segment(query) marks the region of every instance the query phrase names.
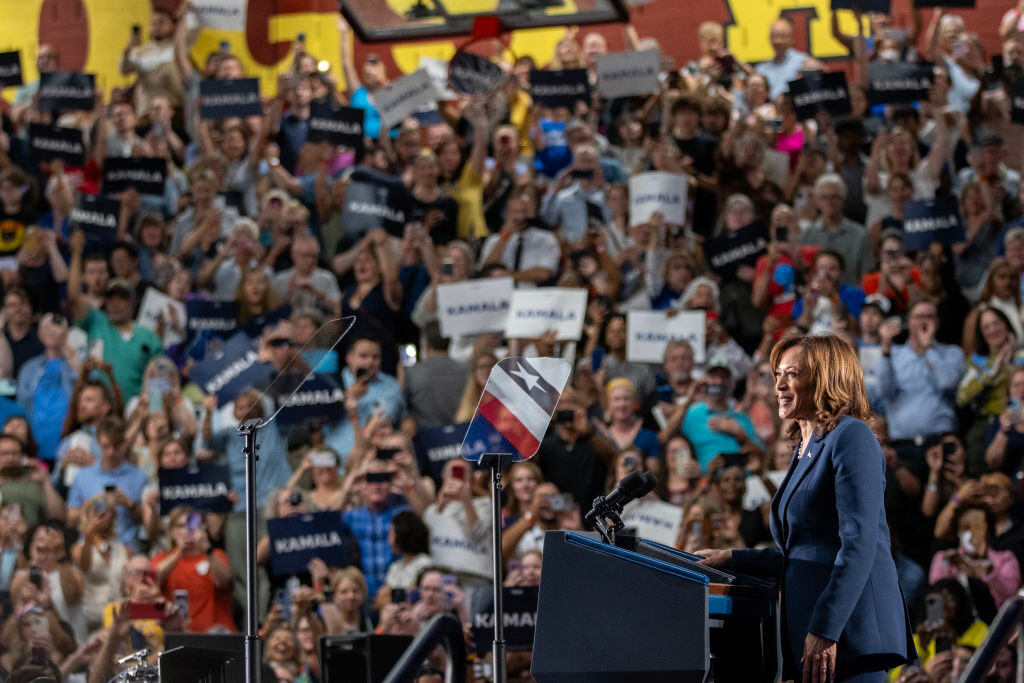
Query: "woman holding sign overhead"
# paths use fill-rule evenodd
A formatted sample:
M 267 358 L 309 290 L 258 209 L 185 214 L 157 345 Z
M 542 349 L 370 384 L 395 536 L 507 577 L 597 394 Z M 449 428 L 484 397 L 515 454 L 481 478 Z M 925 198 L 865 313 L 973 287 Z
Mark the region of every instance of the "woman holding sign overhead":
M 872 420 L 857 352 L 837 335 L 792 336 L 779 342 L 770 354 L 781 419 L 794 421 L 790 433 L 797 455 L 771 504 L 770 529 L 779 549 L 701 550 L 703 564 L 776 579 L 782 591 L 782 605 L 784 677 L 815 683 L 830 681 L 885 681 L 886 671 L 915 657 L 911 625 L 895 567 L 884 506 L 885 459 L 877 438 L 868 423 Z

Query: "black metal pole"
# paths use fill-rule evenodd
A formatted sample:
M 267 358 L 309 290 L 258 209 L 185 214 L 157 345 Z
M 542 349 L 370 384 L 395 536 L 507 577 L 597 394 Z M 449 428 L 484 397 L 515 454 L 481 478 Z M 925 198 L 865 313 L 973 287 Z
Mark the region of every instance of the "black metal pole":
M 238 428 L 244 439 L 243 452 L 245 459 L 246 531 L 246 588 L 245 683 L 261 683 L 261 644 L 258 631 L 257 606 L 257 535 L 256 526 L 258 502 L 256 496 L 255 464 L 258 459 L 259 446 L 256 442 L 256 436 L 261 425 L 260 420 L 252 420 Z
M 501 477 L 502 456 L 496 454 L 491 462 L 492 496 L 492 532 L 493 554 L 494 630 L 494 639 L 492 652 L 493 664 L 493 683 L 505 683 L 507 678 L 506 663 L 506 644 L 504 634 L 503 613 L 503 563 L 502 552 Z

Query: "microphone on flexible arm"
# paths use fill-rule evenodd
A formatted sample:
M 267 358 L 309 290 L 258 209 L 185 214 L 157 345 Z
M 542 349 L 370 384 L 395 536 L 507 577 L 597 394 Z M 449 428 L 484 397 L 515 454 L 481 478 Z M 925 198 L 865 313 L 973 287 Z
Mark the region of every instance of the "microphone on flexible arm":
M 597 528 L 606 542 L 614 544 L 614 533 L 625 526 L 619 516 L 625 505 L 633 500 L 644 497 L 657 486 L 657 479 L 654 473 L 634 471 L 619 481 L 613 491 L 606 496 L 600 496 L 595 499 L 592 508 L 585 516 L 585 521 Z

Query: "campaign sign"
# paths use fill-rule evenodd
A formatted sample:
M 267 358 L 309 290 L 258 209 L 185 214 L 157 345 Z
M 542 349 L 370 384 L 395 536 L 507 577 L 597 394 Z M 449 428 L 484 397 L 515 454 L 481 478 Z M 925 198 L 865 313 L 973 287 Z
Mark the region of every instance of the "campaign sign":
M 913 200 L 904 204 L 903 237 L 903 246 L 906 251 L 918 251 L 927 250 L 932 243 L 954 244 L 965 240 L 965 231 L 960 219 L 956 197 L 944 196 L 929 200 Z
M 93 111 L 96 105 L 95 92 L 95 75 L 76 72 L 64 71 L 40 74 L 38 97 L 38 107 L 40 111 Z
M 506 650 L 527 652 L 533 649 L 539 586 L 503 587 L 503 619 Z M 482 656 L 490 652 L 493 635 L 493 624 L 494 614 L 493 605 L 484 602 L 485 610 L 476 612 L 472 616 L 471 628 L 477 653 Z
M 926 101 L 929 96 L 929 90 L 934 82 L 934 66 L 930 63 L 898 62 L 896 63 L 873 63 L 869 65 L 869 99 L 872 104 L 908 104 L 919 101 Z
M 687 203 L 687 180 L 684 174 L 662 172 L 646 172 L 631 176 L 629 181 L 630 209 L 629 219 L 631 226 L 646 224 L 654 213 L 661 213 L 666 224 L 671 225 L 684 225 Z
M 448 70 L 448 61 L 432 57 L 420 56 L 419 68 L 425 70 L 434 86 L 435 92 L 439 101 L 450 101 L 458 99 L 457 94 L 452 91 L 448 86 L 449 73 Z
M 836 10 L 845 9 L 849 10 L 858 9 L 864 12 L 875 12 L 888 15 L 891 14 L 891 0 L 831 0 L 831 9 Z
M 1024 79 L 1020 79 L 1012 83 L 1011 92 L 1011 121 L 1020 124 L 1024 124 Z
M 555 330 L 559 340 L 577 340 L 581 335 L 585 308 L 587 300 L 587 293 L 586 289 L 546 287 L 541 289 L 516 290 L 513 294 L 509 313 L 505 325 L 505 335 L 509 338 L 521 338 L 525 339 L 539 337 L 549 330 Z
M 571 367 L 567 360 L 556 358 L 530 358 L 509 357 L 501 360 L 493 367 L 464 440 L 461 452 L 464 459 L 479 463 L 481 453 L 504 454 L 511 455 L 514 462 L 531 458 L 539 447 L 569 376 Z
M 154 287 L 148 287 L 141 301 L 138 317 L 138 324 L 156 332 L 162 327 L 162 336 L 164 349 L 184 341 L 184 336 L 175 330 L 174 326 L 183 326 L 188 318 L 185 305 L 162 292 Z
M 49 162 L 55 159 L 59 159 L 69 166 L 82 167 L 85 162 L 85 152 L 82 130 L 75 128 L 65 128 L 43 124 L 29 123 L 29 140 L 31 156 L 34 160 L 41 162 Z
M 275 398 L 276 406 L 280 411 L 277 418 L 278 422 L 285 426 L 306 425 L 320 425 L 338 422 L 344 415 L 344 391 L 337 379 L 326 374 L 315 374 L 299 386 L 293 394 L 292 387 L 286 383 L 280 387 L 282 389 Z M 299 375 L 296 381 L 300 381 L 305 375 Z
M 200 117 L 204 120 L 220 120 L 239 117 L 261 116 L 263 112 L 259 89 L 259 82 L 257 78 L 241 78 L 243 79 L 206 80 L 200 81 Z
M 212 352 L 208 350 L 202 361 L 193 366 L 190 377 L 202 390 L 205 395 L 216 394 L 220 405 L 233 400 L 246 390 L 262 384 L 274 375 L 274 368 L 270 365 L 259 362 L 256 343 L 243 333 L 237 333 L 225 342 L 219 350 Z
M 469 537 L 465 523 L 451 517 L 429 510 L 424 515 L 424 520 L 430 532 L 430 551 L 432 562 L 435 566 L 442 566 L 457 572 L 462 572 L 480 576 L 489 576 L 492 572 L 491 545 L 489 536 L 482 541 L 476 541 Z
M 16 51 L 0 53 L 0 87 L 4 87 L 19 86 L 23 84 L 23 77 L 21 65 L 20 52 Z
M 852 113 L 845 72 L 835 72 L 810 74 L 789 83 L 789 89 L 798 119 L 803 120 L 814 118 L 819 110 L 825 110 L 833 117 L 837 118 Z
M 117 235 L 118 219 L 120 212 L 120 202 L 112 198 L 101 196 L 93 196 L 82 193 L 79 197 L 78 203 L 71 211 L 69 219 L 72 224 L 85 232 L 87 242 L 94 242 L 109 243 L 115 241 Z
M 288 303 L 268 312 L 251 318 L 241 329 L 251 338 L 257 339 L 261 336 L 265 328 L 276 326 L 279 322 L 288 318 L 291 316 L 292 308 Z
M 231 512 L 233 505 L 227 497 L 230 490 L 230 465 L 204 465 L 197 467 L 190 466 L 172 469 L 159 469 L 158 473 L 160 496 L 160 514 L 165 517 L 175 507 L 185 505 L 204 512 L 219 513 Z
M 109 157 L 104 160 L 103 167 L 103 183 L 102 190 L 104 194 L 115 194 L 131 187 L 141 194 L 156 195 L 163 195 L 167 169 L 167 161 L 159 158 L 130 157 L 126 158 Z
M 423 106 L 436 102 L 438 96 L 428 73 L 422 68 L 415 72 L 401 78 L 374 92 L 373 99 L 381 119 L 383 127 L 387 129 L 399 124 Z
M 682 507 L 662 501 L 654 501 L 646 499 L 633 500 L 624 507 L 621 517 L 626 526 L 636 529 L 636 537 L 670 546 L 674 546 L 679 536 L 684 511 Z
M 360 150 L 364 147 L 364 121 L 365 109 L 338 106 L 330 102 L 317 101 L 312 103 L 309 116 L 307 142 L 318 142 L 325 141 L 337 146 L 342 146 Z
M 705 254 L 713 272 L 725 280 L 733 279 L 739 267 L 745 265 L 754 267 L 759 256 L 767 249 L 767 234 L 762 224 L 757 221 L 731 233 L 726 231 L 708 241 L 705 247 Z
M 406 187 L 398 176 L 391 176 L 367 169 L 360 169 L 353 172 L 346 193 L 342 222 L 348 234 L 357 237 L 380 226 L 391 235 L 398 237 L 403 236 L 409 209 L 410 197 Z
M 514 289 L 514 282 L 511 277 L 502 278 L 471 280 L 437 286 L 437 307 L 442 335 L 447 338 L 491 332 L 504 331 Z
M 577 101 L 590 102 L 590 87 L 586 69 L 569 69 L 556 71 L 532 70 L 530 74 L 530 95 L 534 102 L 541 106 L 552 108 L 564 107 L 574 109 Z
M 474 96 L 485 95 L 502 86 L 507 77 L 501 67 L 487 59 L 469 52 L 459 51 L 452 57 L 449 67 L 449 82 L 451 90 L 456 93 L 468 96 Z
M 706 316 L 703 311 L 685 311 L 671 315 L 664 311 L 629 311 L 627 321 L 627 358 L 630 362 L 651 363 L 662 363 L 665 349 L 669 341 L 680 339 L 688 341 L 693 349 L 695 362 L 703 363 L 705 359 L 705 336 Z
M 332 567 L 343 567 L 349 563 L 347 551 L 343 543 L 344 526 L 339 511 L 327 511 L 310 514 L 268 519 L 267 528 L 270 544 L 272 573 L 277 576 L 307 573 L 309 561 L 317 557 Z
M 199 331 L 208 331 L 216 336 L 225 337 L 237 329 L 240 304 L 236 301 L 191 300 L 186 302 L 187 331 L 190 337 Z
M 199 26 L 203 28 L 234 32 L 244 32 L 246 28 L 246 15 L 247 0 L 196 0 L 190 3 L 191 10 L 195 17 Z
M 659 91 L 660 51 L 655 49 L 640 51 L 630 51 L 600 55 L 597 60 L 598 88 L 602 96 L 609 98 L 617 98 L 638 95 L 648 95 Z
M 441 481 L 445 464 L 450 460 L 460 457 L 461 453 L 461 446 L 469 426 L 468 422 L 436 428 L 420 429 L 417 433 L 415 443 L 418 459 L 421 464 L 421 471 L 428 471 L 437 483 Z

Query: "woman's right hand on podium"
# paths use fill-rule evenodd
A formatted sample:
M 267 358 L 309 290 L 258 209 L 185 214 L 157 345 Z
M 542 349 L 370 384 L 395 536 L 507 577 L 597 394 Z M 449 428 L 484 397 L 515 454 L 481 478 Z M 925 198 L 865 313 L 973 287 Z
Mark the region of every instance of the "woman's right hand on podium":
M 733 562 L 732 554 L 732 550 L 707 549 L 697 550 L 694 554 L 702 557 L 700 564 L 714 568 L 724 568 L 731 567 Z

